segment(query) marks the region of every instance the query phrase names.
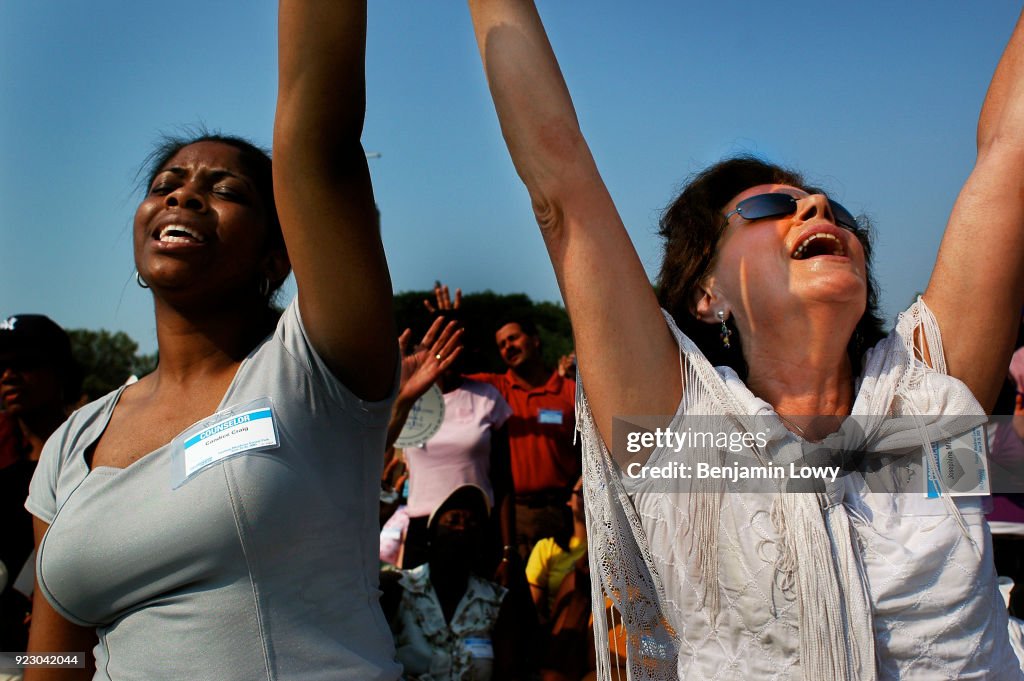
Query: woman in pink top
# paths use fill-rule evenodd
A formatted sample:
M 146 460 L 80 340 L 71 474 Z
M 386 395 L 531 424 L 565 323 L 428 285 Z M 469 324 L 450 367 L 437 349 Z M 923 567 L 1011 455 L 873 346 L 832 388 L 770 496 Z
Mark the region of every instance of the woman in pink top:
M 473 484 L 483 489 L 497 513 L 492 514 L 489 545 L 492 549 L 480 558 L 480 568 L 488 575 L 506 561 L 511 550 L 514 527 L 510 458 L 505 424 L 512 410 L 497 389 L 490 385 L 464 378 L 459 368 L 457 346 L 462 334 L 455 332 L 456 322 L 451 322 L 441 331 L 443 317 L 439 316 L 415 352 L 404 362 L 402 386 L 393 409 L 389 433 L 399 432 L 414 404 L 435 382 L 443 393 L 445 408 L 442 426 L 428 441 L 418 446 L 405 448 L 404 453 L 409 472 L 409 490 L 407 512 L 410 518 L 400 564 L 405 569 L 416 567 L 427 560 L 427 521 L 432 511 L 459 486 Z M 400 339 L 403 348 L 409 338 L 407 332 Z M 498 558 L 498 547 L 502 547 L 501 563 Z M 444 341 L 450 337 L 452 345 Z

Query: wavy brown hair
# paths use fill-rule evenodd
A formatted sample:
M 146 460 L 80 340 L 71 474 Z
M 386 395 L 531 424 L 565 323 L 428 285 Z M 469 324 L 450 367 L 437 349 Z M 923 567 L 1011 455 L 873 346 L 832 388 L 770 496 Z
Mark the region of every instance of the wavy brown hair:
M 695 342 L 712 364 L 730 366 L 745 380 L 749 371 L 742 354 L 742 340 L 732 320 L 727 323 L 733 332 L 728 350 L 721 343 L 719 324 L 707 324 L 696 319 L 691 311 L 700 289 L 699 285 L 713 267 L 720 237 L 726 225 L 722 211 L 731 199 L 748 188 L 764 184 L 785 184 L 799 188 L 811 194 L 828 194 L 821 189 L 808 184 L 799 173 L 752 156 L 741 156 L 722 161 L 694 175 L 661 216 L 659 233 L 664 239 L 664 256 L 657 282 L 659 303 L 670 313 L 681 330 Z M 872 230 L 867 217 L 857 216 L 860 229 L 854 233 L 864 249 L 867 284 L 866 308 L 847 347 L 855 375 L 860 373 L 863 352 L 885 336 L 878 306 L 878 288 L 871 272 Z

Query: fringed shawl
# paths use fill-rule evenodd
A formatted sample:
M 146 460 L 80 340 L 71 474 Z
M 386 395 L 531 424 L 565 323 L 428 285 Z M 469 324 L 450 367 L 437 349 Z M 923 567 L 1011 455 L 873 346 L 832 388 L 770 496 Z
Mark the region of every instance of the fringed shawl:
M 769 668 L 774 678 L 847 681 L 877 679 L 871 597 L 855 529 L 859 511 L 844 504 L 853 475 L 813 492 L 786 492 L 784 487 L 758 495 L 731 496 L 728 481 L 710 479 L 690 481 L 675 491 L 663 491 L 654 510 L 637 510 L 637 489 L 613 459 L 597 431 L 580 380 L 577 403 L 577 424 L 583 439 L 584 486 L 595 614 L 608 597 L 625 628 L 630 680 L 659 681 L 679 678 L 685 669 L 688 679 L 743 677 Z M 984 421 L 984 413 L 964 383 L 946 376 L 941 341 L 934 317 L 920 298 L 898 321 L 896 329 L 867 354 L 851 417 L 820 445 L 838 452 L 918 453 L 938 439 L 969 430 Z M 747 454 L 764 463 L 782 463 L 799 457 L 802 441 L 783 427 L 771 407 L 751 394 L 730 369 L 715 369 L 665 312 L 667 322 L 679 345 L 684 395 L 672 423 L 678 427 L 685 416 L 690 428 L 703 420 L 709 428 L 730 427 L 750 433 L 767 419 L 773 424 L 765 448 L 753 447 Z M 595 617 L 598 680 L 612 679 L 607 620 L 602 613 Z M 708 447 L 686 450 L 689 460 L 721 466 L 728 463 L 725 450 Z M 957 506 L 944 494 L 944 511 L 973 544 Z M 714 673 L 694 671 L 693 660 L 701 656 L 721 662 Z M 764 600 L 757 613 L 745 612 L 742 605 L 752 592 Z M 661 449 L 647 459 L 660 465 L 680 455 Z M 744 629 L 735 635 L 719 636 L 722 627 Z M 751 614 L 771 621 L 749 624 Z M 744 509 L 754 516 L 739 525 Z M 768 572 L 757 571 L 757 563 L 770 564 Z M 931 368 L 921 359 L 927 346 Z

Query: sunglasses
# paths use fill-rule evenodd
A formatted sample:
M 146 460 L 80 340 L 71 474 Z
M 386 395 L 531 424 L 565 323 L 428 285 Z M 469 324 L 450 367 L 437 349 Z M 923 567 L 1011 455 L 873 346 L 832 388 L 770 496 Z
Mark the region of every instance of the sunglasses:
M 781 217 L 792 215 L 797 212 L 798 204 L 797 199 L 786 193 L 767 193 L 750 197 L 739 202 L 734 210 L 725 215 L 726 223 L 732 215 L 738 214 L 745 220 L 754 220 Z M 838 203 L 829 198 L 829 205 L 835 223 L 839 226 L 855 232 L 861 231 L 856 219 L 848 210 Z

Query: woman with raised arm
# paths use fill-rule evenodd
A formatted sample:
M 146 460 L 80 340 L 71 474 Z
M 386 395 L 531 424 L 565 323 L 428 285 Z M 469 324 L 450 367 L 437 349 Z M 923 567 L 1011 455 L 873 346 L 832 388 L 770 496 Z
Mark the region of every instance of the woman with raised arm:
M 206 134 L 189 140 L 170 140 L 153 155 L 145 196 L 136 213 L 133 233 L 138 282 L 153 293 L 160 362 L 155 372 L 79 410 L 46 444 L 26 506 L 36 517 L 38 576 L 30 651 L 95 651 L 94 668 L 28 671 L 27 679 L 76 678 L 113 679 L 397 679 L 400 670 L 377 596 L 377 507 L 382 448 L 398 371 L 390 287 L 361 139 L 364 106 L 365 3 L 281 1 L 280 8 L 280 88 L 274 135 L 275 160 L 239 138 Z M 293 266 L 300 293 L 282 314 L 275 312 L 272 297 Z
M 573 325 L 584 397 L 580 401 L 589 539 L 597 605 L 607 593 L 626 626 L 632 678 L 857 679 L 1020 679 L 1022 671 L 1008 644 L 1006 613 L 998 599 L 987 531 L 977 497 L 952 497 L 940 482 L 937 500 L 922 495 L 920 455 L 932 442 L 976 428 L 993 402 L 1007 361 L 1024 288 L 1024 30 L 1018 24 L 990 87 L 979 124 L 977 163 L 954 207 L 928 288 L 884 339 L 879 330 L 867 234 L 850 213 L 796 174 L 752 158 L 729 159 L 697 175 L 661 219 L 666 253 L 656 298 L 582 136 L 569 95 L 536 10 L 529 0 L 470 0 L 476 35 L 495 106 L 514 163 L 529 192 Z M 860 472 L 819 480 L 812 493 L 786 493 L 790 481 L 772 481 L 742 495 L 735 480 L 658 480 L 640 476 L 645 469 L 678 470 L 681 460 L 723 467 L 737 456 L 714 438 L 684 447 L 657 445 L 638 452 L 613 448 L 613 419 L 661 414 L 679 435 L 693 423 L 742 439 L 743 455 L 768 471 L 796 463 L 809 446 L 830 462 L 846 453 L 867 452 L 868 464 L 916 457 L 918 468 L 887 467 L 888 483 L 909 470 L 918 473 L 915 489 L 867 488 Z M 603 617 L 595 617 L 598 652 L 607 648 Z M 611 675 L 607 655 L 599 655 L 600 678 Z M 973 247 L 979 242 L 1000 244 L 998 249 Z

